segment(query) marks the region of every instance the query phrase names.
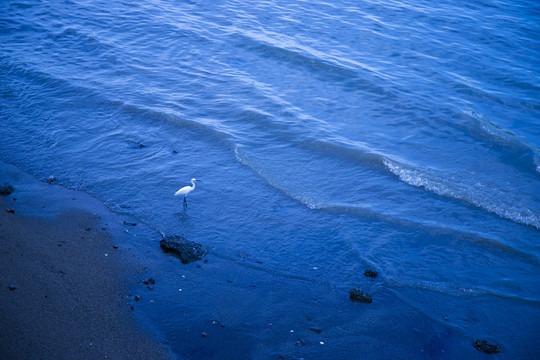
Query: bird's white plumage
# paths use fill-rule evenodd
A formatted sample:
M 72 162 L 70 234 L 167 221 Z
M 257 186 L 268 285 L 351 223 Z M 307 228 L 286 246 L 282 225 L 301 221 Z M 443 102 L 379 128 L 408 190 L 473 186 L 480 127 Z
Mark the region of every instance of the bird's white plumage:
M 192 186 L 186 186 L 179 189 L 174 195 L 177 196 L 182 195 L 186 196 L 195 189 L 195 183 L 196 179 L 194 178 L 192 179 L 191 180 Z

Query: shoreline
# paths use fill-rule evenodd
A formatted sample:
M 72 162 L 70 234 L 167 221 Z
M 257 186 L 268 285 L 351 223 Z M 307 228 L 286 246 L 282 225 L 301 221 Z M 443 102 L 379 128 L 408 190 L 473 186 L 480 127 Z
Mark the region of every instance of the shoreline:
M 270 271 L 210 252 L 198 263 L 186 264 L 159 249 L 159 236 L 155 230 L 141 223 L 134 225 L 132 217 L 109 210 L 104 203 L 83 192 L 40 181 L 14 166 L 0 161 L 0 184 L 11 183 L 16 189 L 11 195 L 0 195 L 0 310 L 0 353 L 3 359 L 172 359 L 177 358 L 222 359 L 311 358 L 332 359 L 336 353 L 345 358 L 364 357 L 368 359 L 404 358 L 427 359 L 481 358 L 486 355 L 475 348 L 476 337 L 499 343 L 501 337 L 481 331 L 473 337 L 459 329 L 450 308 L 440 308 L 440 318 L 431 317 L 414 305 L 423 299 L 415 291 L 401 297 L 381 281 L 363 276 L 358 286 L 372 290 L 373 303 L 366 304 L 351 301 L 348 289 Z M 512 339 L 502 341 L 500 356 L 516 351 Z M 148 287 L 141 280 L 151 278 L 155 280 L 155 285 Z
M 104 221 L 121 217 L 113 214 L 101 203 L 86 193 L 40 182 L 13 166 L 2 163 L 0 167 L 3 174 L 0 183 L 8 182 L 16 188 L 10 195 L 0 195 L 0 296 L 2 304 L 0 308 L 0 350 L 4 359 L 38 358 L 45 359 L 103 358 L 108 359 L 174 359 L 171 351 L 137 323 L 130 309 L 134 299 L 128 295 L 131 279 L 134 275 L 143 276 L 144 267 L 136 254 L 117 238 L 118 231 L 109 228 Z M 5 210 L 12 209 L 14 214 Z

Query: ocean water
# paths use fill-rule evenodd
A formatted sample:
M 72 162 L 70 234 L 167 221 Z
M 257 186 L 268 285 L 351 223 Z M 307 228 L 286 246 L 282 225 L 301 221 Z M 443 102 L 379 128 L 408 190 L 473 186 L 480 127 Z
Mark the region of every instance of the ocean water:
M 146 318 L 180 358 L 252 359 L 302 358 L 393 358 L 485 358 L 471 346 L 477 337 L 501 344 L 500 357 L 525 359 L 539 356 L 540 320 L 540 4 L 536 1 L 425 1 L 421 0 L 259 1 L 1 1 L 0 11 L 0 158 L 43 180 L 52 174 L 62 186 L 86 191 L 120 214 L 127 214 L 162 235 L 177 234 L 204 244 L 210 250 L 207 275 L 161 256 L 151 261 L 166 286 L 154 289 L 155 305 L 145 305 Z M 298 323 L 303 308 L 320 314 L 321 335 L 307 329 L 300 342 L 289 333 Z M 191 286 L 202 289 L 189 300 L 178 300 L 171 292 L 182 272 L 191 272 Z M 225 330 L 201 340 L 198 325 L 215 315 L 228 320 Z M 200 179 L 184 210 L 174 192 L 193 177 Z M 350 304 L 347 290 L 359 287 L 373 294 L 374 304 Z M 377 270 L 380 276 L 372 281 L 363 275 L 365 269 Z M 222 302 L 207 296 L 215 286 L 221 290 Z M 281 325 L 286 334 L 270 332 L 268 322 Z M 233 286 L 225 283 L 219 276 L 234 276 Z M 259 281 L 255 291 L 247 289 Z

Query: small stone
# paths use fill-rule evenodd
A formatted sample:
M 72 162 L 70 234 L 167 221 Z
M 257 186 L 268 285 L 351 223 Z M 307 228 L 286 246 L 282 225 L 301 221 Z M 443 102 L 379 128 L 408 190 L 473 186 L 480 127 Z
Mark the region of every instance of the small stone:
M 55 181 L 56 180 L 54 176 L 52 175 L 48 177 L 46 181 L 48 182 L 46 183 L 50 183 L 49 184 Z
M 364 275 L 368 277 L 374 278 L 378 276 L 378 273 L 375 271 L 369 270 L 365 270 Z
M 86 227 L 86 231 L 90 231 L 92 229 L 90 227 Z
M 203 332 L 201 333 L 201 337 L 207 337 L 208 336 L 207 333 Z
M 173 150 L 172 152 L 173 154 L 177 154 L 179 153 L 175 150 Z
M 114 250 L 115 249 L 118 249 L 118 246 L 117 245 L 113 245 Z
M 15 210 L 13 209 L 8 209 L 10 208 L 6 209 L 6 212 L 14 214 L 15 212 Z
M 311 329 L 310 327 L 310 330 L 318 334 L 321 334 L 322 330 L 323 329 L 317 328 L 312 327 Z
M 136 226 L 137 224 L 136 223 L 132 223 L 124 221 L 123 222 L 124 225 Z
M 135 301 L 139 301 L 140 299 L 140 298 L 137 294 L 134 298 Z
M 497 353 L 500 351 L 500 345 L 498 344 L 490 344 L 485 340 L 481 340 L 477 339 L 474 344 L 475 349 L 479 350 L 477 351 L 482 351 L 488 354 L 492 354 Z
M 10 284 L 9 286 L 9 290 L 12 291 L 16 289 L 16 286 L 14 284 Z
M 350 290 L 349 296 L 350 300 L 354 302 L 367 303 L 371 303 L 372 301 L 372 297 L 368 294 L 358 289 L 352 289 L 354 290 Z
M 132 306 L 130 306 L 130 310 L 134 310 L 134 307 Z
M 300 347 L 305 345 L 306 344 L 302 339 L 298 339 L 296 342 L 296 346 L 299 346 Z

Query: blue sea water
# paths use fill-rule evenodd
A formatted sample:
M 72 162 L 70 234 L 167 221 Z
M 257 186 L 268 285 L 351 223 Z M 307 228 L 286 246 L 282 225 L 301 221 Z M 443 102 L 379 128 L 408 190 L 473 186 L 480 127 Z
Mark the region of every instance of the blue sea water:
M 447 1 L 398 0 L 282 1 L 64 1 L 2 1 L 0 7 L 0 158 L 44 180 L 51 174 L 65 187 L 84 190 L 106 203 L 112 211 L 130 215 L 162 235 L 178 234 L 207 246 L 213 254 L 252 282 L 266 276 L 256 295 L 236 294 L 238 303 L 222 304 L 199 293 L 197 301 L 228 319 L 228 336 L 213 335 L 203 351 L 184 336 L 187 321 L 200 322 L 166 291 L 153 290 L 162 300 L 161 315 L 147 315 L 180 358 L 276 358 L 281 353 L 291 358 L 387 358 L 389 346 L 406 358 L 484 358 L 471 344 L 479 337 L 502 344 L 501 358 L 524 359 L 539 356 L 540 320 L 540 4 L 536 1 L 459 0 Z M 348 289 L 358 286 L 373 294 L 374 304 L 350 308 L 346 319 L 334 323 L 334 315 L 325 316 L 323 337 L 301 346 L 285 336 L 268 332 L 268 323 L 276 313 L 287 329 L 298 320 L 285 310 L 305 306 L 326 314 L 332 306 L 348 308 Z M 181 264 L 158 261 L 153 265 L 170 286 L 183 270 Z M 173 193 L 194 177 L 200 180 L 185 209 Z M 320 305 L 304 304 L 303 292 L 336 294 Z M 412 308 L 420 318 L 415 326 L 397 313 Z M 373 282 L 363 276 L 365 268 L 380 272 Z M 211 293 L 208 277 L 200 276 L 198 284 Z M 385 299 L 388 311 L 375 307 L 379 297 Z M 260 308 L 261 297 L 273 304 Z

